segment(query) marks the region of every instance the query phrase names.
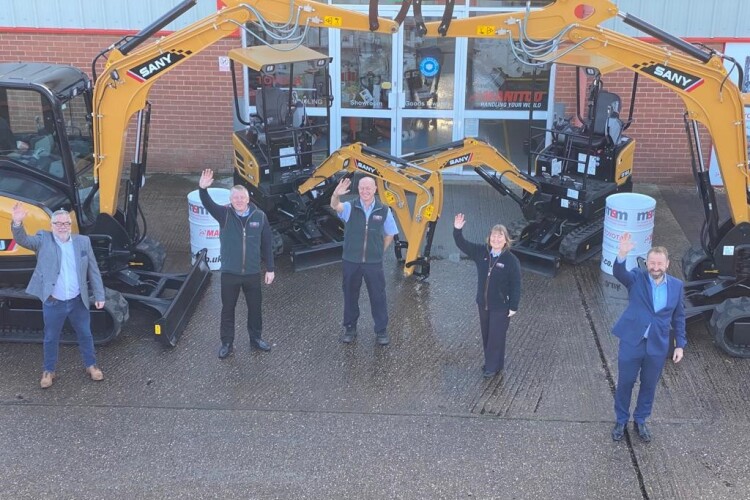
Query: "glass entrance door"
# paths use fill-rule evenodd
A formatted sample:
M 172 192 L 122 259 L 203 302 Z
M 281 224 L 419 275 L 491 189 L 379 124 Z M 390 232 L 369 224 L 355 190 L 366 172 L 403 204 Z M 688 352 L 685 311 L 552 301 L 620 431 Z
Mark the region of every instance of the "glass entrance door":
M 340 75 L 341 145 L 362 142 L 389 154 L 400 156 L 421 149 L 454 141 L 455 116 L 457 105 L 462 106 L 464 102 L 457 102 L 457 61 L 456 52 L 457 40 L 452 38 L 426 38 L 419 35 L 411 12 L 398 33 L 393 35 L 347 31 L 340 31 Z M 424 6 L 425 21 L 439 20 L 442 11 L 442 6 Z M 381 16 L 394 17 L 398 10 L 389 11 L 381 7 Z
M 398 60 L 398 76 L 401 82 L 399 90 L 399 105 L 396 110 L 396 129 L 401 141 L 394 141 L 394 154 L 399 156 L 423 149 L 449 143 L 454 140 L 454 116 L 456 116 L 456 104 L 457 86 L 461 88 L 461 78 L 457 79 L 456 49 L 457 43 L 456 38 L 427 38 L 419 35 L 413 16 L 408 16 L 403 24 L 399 41 L 402 47 Z M 425 22 L 439 20 L 440 10 L 424 7 Z

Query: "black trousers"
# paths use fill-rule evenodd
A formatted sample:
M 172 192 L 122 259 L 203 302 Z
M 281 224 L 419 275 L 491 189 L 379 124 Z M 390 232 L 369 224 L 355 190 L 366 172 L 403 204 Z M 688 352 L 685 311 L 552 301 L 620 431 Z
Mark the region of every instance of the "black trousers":
M 493 372 L 504 369 L 504 362 L 506 339 L 506 335 L 509 325 L 510 320 L 507 309 L 495 310 L 486 311 L 483 306 L 478 306 L 479 311 L 480 325 L 482 336 L 485 361 L 485 370 Z
M 222 303 L 220 333 L 222 343 L 230 343 L 234 342 L 235 322 L 235 309 L 241 289 L 244 294 L 248 309 L 247 324 L 248 332 L 251 338 L 261 338 L 262 328 L 262 295 L 260 273 L 245 275 L 239 275 L 227 273 L 221 273 L 221 299 Z
M 371 309 L 376 333 L 386 332 L 388 321 L 388 317 L 385 286 L 385 277 L 382 263 L 376 263 L 368 264 L 343 261 L 343 281 L 342 285 L 344 298 L 344 307 L 343 326 L 348 327 L 356 327 L 360 313 L 359 304 L 360 291 L 363 278 L 366 285 L 370 301 Z

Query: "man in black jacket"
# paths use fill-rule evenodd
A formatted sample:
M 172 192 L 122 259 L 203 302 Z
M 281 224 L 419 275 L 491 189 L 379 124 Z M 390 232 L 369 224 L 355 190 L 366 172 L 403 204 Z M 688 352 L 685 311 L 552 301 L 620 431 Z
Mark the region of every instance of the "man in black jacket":
M 199 181 L 201 203 L 220 225 L 221 263 L 221 293 L 222 305 L 220 331 L 221 345 L 218 355 L 220 359 L 226 359 L 233 351 L 235 316 L 235 309 L 240 290 L 244 293 L 248 309 L 247 326 L 251 345 L 263 351 L 269 351 L 272 347 L 261 338 L 262 328 L 261 258 L 266 262 L 265 284 L 270 285 L 275 278 L 271 228 L 266 214 L 250 202 L 248 190 L 239 184 L 230 189 L 230 207 L 217 205 L 211 198 L 207 189 L 213 182 L 213 171 L 205 168 Z

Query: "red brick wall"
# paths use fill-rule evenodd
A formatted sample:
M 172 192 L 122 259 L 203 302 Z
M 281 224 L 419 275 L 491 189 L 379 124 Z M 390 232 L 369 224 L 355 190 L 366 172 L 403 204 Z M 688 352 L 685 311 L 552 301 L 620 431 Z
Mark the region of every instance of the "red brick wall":
M 230 73 L 218 71 L 218 58 L 240 44 L 238 38 L 229 38 L 211 46 L 182 65 L 161 77 L 153 86 L 149 98 L 152 104 L 152 117 L 149 141 L 148 160 L 149 172 L 195 173 L 206 167 L 218 168 L 222 173 L 231 173 L 231 135 L 233 128 L 233 102 Z M 0 33 L 0 61 L 21 61 L 52 62 L 76 66 L 89 73 L 94 56 L 120 37 L 88 34 L 39 34 Z M 128 135 L 126 165 L 132 160 L 132 145 L 135 135 L 132 129 Z M 100 64 L 96 72 L 101 73 Z
M 231 171 L 232 95 L 230 73 L 218 71 L 218 58 L 240 43 L 236 37 L 217 43 L 178 68 L 165 75 L 153 87 L 150 98 L 153 105 L 151 135 L 149 145 L 149 167 L 151 172 L 197 172 L 206 167 L 212 167 L 227 173 Z M 636 181 L 664 183 L 692 183 L 689 153 L 682 120 L 683 104 L 676 94 L 642 77 L 636 98 L 635 122 L 626 133 L 637 140 L 634 174 Z M 92 58 L 102 49 L 114 41 L 116 37 L 91 34 L 39 34 L 0 33 L 0 60 L 24 60 L 70 64 L 89 71 Z M 560 68 L 557 75 L 556 101 L 565 103 L 567 115 L 575 110 L 575 77 L 572 68 Z M 621 95 L 625 114 L 629 106 L 632 72 L 622 71 L 605 77 L 605 88 Z M 710 157 L 710 140 L 704 129 L 702 140 L 706 162 Z M 135 135 L 131 132 L 129 136 L 130 143 Z

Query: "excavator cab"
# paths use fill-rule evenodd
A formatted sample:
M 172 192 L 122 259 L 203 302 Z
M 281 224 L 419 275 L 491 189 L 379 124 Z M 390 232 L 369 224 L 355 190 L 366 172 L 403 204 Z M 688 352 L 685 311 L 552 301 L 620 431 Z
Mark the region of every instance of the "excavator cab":
M 256 110 L 247 120 L 242 117 L 239 92 L 235 84 L 235 101 L 237 116 L 243 127 L 233 133 L 234 157 L 234 182 L 247 187 L 252 201 L 268 215 L 274 234 L 274 247 L 277 255 L 288 252 L 295 270 L 302 270 L 337 262 L 341 259 L 343 240 L 343 225 L 330 208 L 330 192 L 325 196 L 318 196 L 334 183 L 328 179 L 322 187 L 308 194 L 298 194 L 297 187 L 309 179 L 316 166 L 329 156 L 329 133 L 331 96 L 329 69 L 330 57 L 304 46 L 283 45 L 257 46 L 234 49 L 229 53 L 231 70 L 234 76 L 238 64 L 247 70 L 250 99 Z M 308 115 L 308 109 L 316 108 L 315 116 Z
M 160 316 L 154 325 L 154 333 L 169 344 L 174 345 L 183 329 L 191 303 L 196 300 L 208 276 L 208 267 L 198 262 L 188 275 L 160 274 L 167 253 L 162 246 L 137 230 L 137 223 L 129 224 L 125 207 L 112 216 L 101 213 L 99 205 L 99 187 L 94 174 L 94 147 L 91 118 L 91 82 L 82 71 L 68 66 L 40 63 L 2 63 L 0 67 L 0 174 L 0 204 L 3 220 L 0 224 L 0 282 L 5 284 L 0 290 L 0 341 L 41 342 L 43 326 L 40 302 L 23 291 L 35 267 L 36 255 L 31 251 L 16 245 L 10 233 L 10 214 L 17 201 L 25 204 L 29 214 L 24 221 L 25 230 L 31 234 L 41 230 L 49 230 L 51 214 L 60 208 L 71 212 L 74 233 L 89 235 L 106 288 L 105 309 L 92 309 L 92 332 L 96 344 L 108 342 L 117 336 L 129 315 L 128 301 L 134 301 L 149 308 Z M 75 336 L 70 328 L 64 328 L 63 342 L 75 342 Z M 137 193 L 128 197 L 133 208 L 137 208 Z M 141 165 L 133 165 L 139 173 Z
M 3 282 L 20 283 L 30 278 L 37 258 L 33 252 L 14 245 L 10 231 L 10 212 L 16 202 L 21 201 L 33 207 L 24 223 L 27 231 L 33 233 L 41 229 L 49 229 L 50 214 L 59 208 L 71 211 L 75 232 L 85 233 L 87 224 L 92 222 L 91 210 L 82 210 L 81 202 L 92 189 L 93 144 L 86 118 L 90 113 L 88 77 L 73 67 L 39 63 L 0 63 L 0 160 L 0 202 L 6 223 L 1 227 L 3 256 L 0 260 L 0 274 Z

